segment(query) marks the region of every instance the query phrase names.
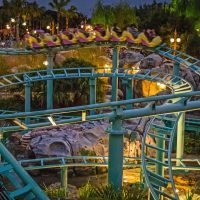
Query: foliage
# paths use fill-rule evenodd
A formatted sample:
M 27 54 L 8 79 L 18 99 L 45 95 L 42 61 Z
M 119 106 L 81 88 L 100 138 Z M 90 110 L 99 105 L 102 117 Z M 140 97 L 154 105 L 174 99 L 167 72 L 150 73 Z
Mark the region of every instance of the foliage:
M 193 192 L 195 191 L 191 191 L 187 190 L 189 191 L 185 192 L 185 196 L 186 200 L 193 200 L 193 197 L 195 193 Z
M 129 6 L 129 4 L 125 2 L 121 1 L 121 2 L 117 4 L 114 8 L 114 11 L 115 21 L 113 22 L 117 23 L 118 26 L 122 28 L 124 28 L 128 25 L 132 24 L 136 24 L 137 26 L 138 22 L 138 18 L 136 17 L 135 10 L 133 7 Z
M 98 0 L 94 9 L 93 8 L 92 16 L 91 20 L 93 24 L 101 24 L 105 26 L 112 26 L 115 22 L 119 27 L 123 28 L 129 24 L 136 24 L 138 23 L 138 19 L 135 14 L 135 9 L 132 7 L 128 5 L 130 4 L 120 1 L 122 2 L 120 2 L 114 6 L 108 5 L 104 5 L 101 0 L 99 0 L 99 2 Z
M 172 0 L 172 4 L 171 11 L 173 12 L 177 12 L 181 15 L 186 15 L 187 17 L 191 17 L 197 19 L 199 18 L 200 14 L 199 12 L 200 8 L 200 1 L 198 0 Z
M 54 107 L 61 107 L 81 105 L 88 104 L 89 102 L 89 78 L 75 78 L 73 79 L 60 79 L 54 80 Z M 32 109 L 42 109 L 46 107 L 46 99 L 47 85 L 45 81 L 39 82 L 33 82 L 32 85 L 32 102 L 31 100 Z M 1 104 L 1 108 L 10 108 L 15 110 L 20 108 L 20 112 L 23 107 L 13 102 L 20 98 L 23 99 L 22 95 L 24 94 L 24 85 L 14 85 L 7 90 L 11 93 L 15 92 L 19 92 L 19 96 L 9 99 L 9 101 L 3 100 Z M 90 63 L 81 59 L 71 58 L 64 61 L 62 68 L 83 68 L 90 67 L 95 68 L 95 66 Z M 97 101 L 102 101 L 103 97 L 104 99 L 105 92 L 103 87 L 105 83 L 99 78 L 97 81 Z M 81 72 L 88 72 L 88 69 L 86 69 Z M 73 71 L 77 73 L 77 70 L 73 69 L 71 70 Z M 2 72 L 3 74 L 6 70 L 6 67 Z M 61 68 L 58 65 L 57 68 Z M 40 68 L 40 70 L 42 69 L 44 68 Z
M 24 111 L 24 100 L 21 96 L 17 95 L 14 95 L 14 96 L 6 98 L 7 99 L 0 99 L 0 108 L 6 110 L 13 110 Z
M 82 147 L 79 151 L 79 153 L 83 156 L 96 156 L 96 152 L 91 150 L 87 150 L 83 148 Z
M 95 193 L 95 188 L 89 183 L 87 183 L 87 184 L 79 189 L 79 199 L 82 200 L 90 200 L 94 199 L 96 194 Z
M 142 188 L 140 184 L 136 184 L 132 187 L 124 186 L 120 190 L 116 191 L 112 185 L 100 186 L 96 186 L 98 187 L 93 186 L 89 183 L 86 184 L 86 185 L 79 189 L 79 199 L 82 200 L 114 200 L 112 199 L 119 200 L 146 200 L 147 196 L 147 191 Z
M 187 154 L 191 154 L 191 153 L 195 154 L 199 154 L 200 150 L 200 140 L 199 140 L 200 138 L 198 133 L 193 133 L 189 132 L 191 133 L 186 133 L 185 136 L 185 142 L 184 140 L 185 146 L 185 151 Z
M 65 10 L 67 9 L 62 9 L 61 11 L 61 15 L 65 17 L 66 21 L 66 30 L 68 30 L 69 23 L 69 19 L 75 17 L 79 16 L 78 15 L 77 12 L 77 8 L 75 6 L 71 6 L 70 9 Z
M 92 15 L 91 22 L 94 24 L 101 24 L 105 26 L 112 26 L 114 22 L 114 12 L 113 7 L 109 5 L 107 6 L 103 5 L 102 1 L 100 0 L 98 0 L 93 10 Z
M 72 0 L 51 0 L 53 1 L 49 3 L 49 6 L 55 10 L 57 11 L 57 31 L 61 30 L 60 29 L 60 19 L 62 12 L 63 14 L 64 7 L 68 5 L 71 1 Z
M 59 187 L 61 188 L 55 188 L 47 187 L 44 183 L 44 190 L 48 197 L 52 199 L 57 198 L 64 198 L 68 197 L 68 193 L 66 189 L 64 188 Z

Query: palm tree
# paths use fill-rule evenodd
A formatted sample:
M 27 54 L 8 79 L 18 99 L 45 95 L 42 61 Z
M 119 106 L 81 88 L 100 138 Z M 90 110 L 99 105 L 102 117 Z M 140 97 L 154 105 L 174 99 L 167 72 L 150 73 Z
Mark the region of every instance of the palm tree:
M 57 11 L 57 32 L 59 32 L 60 26 L 60 20 L 61 14 L 65 6 L 66 6 L 72 1 L 70 0 L 51 0 L 53 1 L 49 3 L 50 6 Z
M 16 39 L 18 42 L 20 38 L 19 35 L 19 26 L 20 20 L 25 13 L 26 7 L 27 6 L 27 2 L 24 0 L 16 0 L 6 1 L 7 0 L 3 1 L 3 7 L 5 3 L 5 7 L 9 13 L 10 17 L 12 17 L 16 18 Z
M 28 22 L 29 20 L 29 24 L 33 27 L 31 28 L 34 29 L 38 26 L 36 25 L 39 24 L 39 20 L 43 14 L 44 12 L 44 7 L 39 7 L 37 3 L 35 2 L 31 3 L 28 3 L 26 11 L 26 18 Z
M 69 24 L 69 19 L 75 17 L 79 16 L 78 15 L 76 11 L 77 11 L 77 8 L 75 6 L 71 6 L 70 9 L 67 10 L 63 9 L 61 14 L 64 16 L 65 16 L 66 20 L 66 32 L 68 30 Z

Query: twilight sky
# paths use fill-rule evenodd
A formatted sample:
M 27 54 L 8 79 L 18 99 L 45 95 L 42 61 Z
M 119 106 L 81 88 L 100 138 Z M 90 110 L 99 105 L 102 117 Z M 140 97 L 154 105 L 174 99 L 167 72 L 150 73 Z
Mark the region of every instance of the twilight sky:
M 95 4 L 96 0 L 71 0 L 71 4 L 68 5 L 72 5 L 72 4 L 76 6 L 80 12 L 89 16 L 91 15 L 91 12 Z M 145 3 L 150 4 L 154 1 L 152 0 L 125 0 L 131 5 L 135 5 L 137 6 Z M 48 3 L 52 1 L 50 0 L 36 0 L 40 5 L 44 6 L 48 6 Z M 107 4 L 114 4 L 120 1 L 121 0 L 104 0 L 104 3 Z M 169 2 L 172 0 L 157 0 L 157 2 Z M 2 3 L 2 0 L 0 0 L 0 3 Z M 30 0 L 28 1 L 32 1 L 34 0 Z

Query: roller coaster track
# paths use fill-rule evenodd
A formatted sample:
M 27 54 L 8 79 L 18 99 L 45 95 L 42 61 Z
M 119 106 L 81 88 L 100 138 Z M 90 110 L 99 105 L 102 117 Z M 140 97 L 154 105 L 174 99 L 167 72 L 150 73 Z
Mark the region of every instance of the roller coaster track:
M 7 191 L 5 187 L 2 186 L 0 192 L 0 197 L 2 200 L 6 199 L 8 200 L 21 199 L 27 200 L 42 199 L 47 200 L 49 199 L 35 182 L 23 168 L 16 162 L 14 157 L 11 154 L 4 146 L 1 142 L 0 145 L 0 150 L 1 156 L 6 162 L 6 164 L 0 163 L 0 173 L 1 175 L 6 177 L 15 189 L 11 191 Z
M 68 167 L 72 167 L 77 166 L 75 167 L 86 166 L 100 166 L 98 167 L 108 166 L 108 157 L 106 156 L 68 156 L 66 157 L 46 158 L 42 158 L 18 161 L 20 165 L 22 165 L 25 170 L 38 170 L 56 168 Z M 180 170 L 189 171 L 187 170 L 195 171 L 199 171 L 200 169 L 200 159 L 177 159 L 173 158 L 171 159 L 172 163 L 172 170 Z M 124 157 L 123 164 L 124 167 L 140 167 L 142 166 L 142 162 L 140 157 Z M 153 167 L 155 163 L 151 161 L 147 163 L 149 167 Z M 175 165 L 178 160 L 181 164 L 182 165 L 178 166 Z M 169 160 L 165 157 L 165 161 Z M 168 169 L 169 168 L 165 166 L 165 168 L 167 168 Z
M 162 199 L 161 196 L 174 200 L 179 198 L 178 197 L 173 179 L 172 169 L 171 156 L 172 148 L 172 144 L 178 121 L 180 116 L 175 115 L 171 114 L 167 116 L 171 123 L 167 126 L 164 125 L 166 121 L 165 115 L 163 116 L 153 118 L 153 119 L 145 133 L 143 138 L 142 149 L 142 163 L 145 177 L 148 185 L 155 200 L 156 199 Z M 147 136 L 154 138 L 156 140 L 156 144 L 161 143 L 162 148 L 155 145 L 151 145 L 147 143 Z M 169 178 L 166 178 L 164 172 L 160 169 L 160 165 L 168 168 Z M 170 195 L 165 192 L 163 188 L 168 188 L 166 187 L 171 187 L 174 193 Z M 150 156 L 148 153 L 149 149 L 153 149 L 156 153 Z M 149 167 L 148 162 L 154 163 L 154 167 Z M 166 156 L 168 157 L 167 161 L 163 160 Z
M 89 68 L 87 69 L 77 68 L 79 69 L 60 69 L 44 70 L 25 73 L 20 73 L 12 75 L 7 75 L 0 77 L 0 88 L 8 87 L 14 85 L 42 81 L 59 79 L 80 78 L 116 77 L 121 78 L 128 78 L 146 80 L 163 83 L 172 91 L 173 95 L 168 95 L 169 99 L 176 98 L 185 98 L 184 103 L 176 103 L 176 108 L 173 107 L 173 103 L 166 104 L 164 109 L 164 105 L 159 107 L 154 104 L 149 109 L 149 114 L 144 114 L 148 108 L 143 112 L 143 108 L 120 111 L 114 109 L 113 112 L 103 114 L 99 114 L 92 116 L 88 116 L 86 120 L 95 120 L 105 118 L 111 118 L 117 115 L 122 117 L 122 119 L 157 115 L 163 113 L 164 114 L 153 118 L 148 128 L 145 132 L 142 150 L 142 161 L 145 178 L 153 196 L 156 200 L 161 199 L 161 195 L 169 199 L 179 199 L 175 191 L 172 173 L 173 165 L 172 167 L 171 151 L 174 134 L 179 117 L 174 114 L 166 114 L 172 112 L 178 112 L 182 109 L 184 111 L 192 109 L 199 109 L 199 102 L 190 103 L 188 99 L 194 95 L 199 95 L 199 92 L 191 93 L 192 89 L 191 85 L 186 81 L 179 77 L 153 70 L 139 71 L 136 73 L 130 69 L 118 69 L 109 74 L 104 70 L 97 71 Z M 138 100 L 128 100 L 121 102 L 114 102 L 91 105 L 73 108 L 68 108 L 60 110 L 58 109 L 25 113 L 15 112 L 3 110 L 0 111 L 0 119 L 15 119 L 36 116 L 45 116 L 51 114 L 57 114 L 94 109 L 98 109 L 104 107 L 110 107 L 114 108 L 128 104 L 134 104 Z M 59 51 L 65 51 L 82 47 L 103 46 L 116 46 L 141 49 L 147 49 L 144 47 L 131 45 L 127 45 L 127 43 L 113 43 L 105 42 L 103 43 L 81 44 L 63 47 L 63 46 L 53 48 L 39 49 L 1 49 L 0 54 L 15 55 L 20 55 L 37 54 L 41 53 L 46 54 Z M 186 54 L 171 49 L 163 45 L 162 45 L 154 49 L 148 49 L 150 52 L 155 52 L 163 56 L 171 59 L 182 64 L 199 75 L 200 73 L 200 61 Z M 4 166 L 0 167 L 0 173 L 9 172 L 12 170 L 23 180 L 23 174 L 27 174 L 22 169 L 18 170 L 19 165 L 14 160 L 14 158 L 10 158 L 8 153 L 1 143 L 0 148 L 0 152 L 8 164 Z M 30 199 L 36 194 L 33 187 L 25 184 L 19 185 L 19 181 L 16 181 L 15 185 L 17 189 L 12 193 L 6 192 L 13 199 L 17 196 L 23 195 L 24 199 Z M 153 137 L 156 141 L 167 144 L 162 148 L 145 143 L 147 136 Z M 161 165 L 169 169 L 169 178 L 159 175 L 158 171 Z M 56 122 L 59 125 L 65 123 L 76 122 L 81 121 L 81 117 L 77 117 L 79 118 L 63 120 Z M 167 97 L 151 97 L 140 101 L 144 102 L 150 100 L 154 102 L 159 100 L 167 99 Z M 44 123 L 42 124 L 24 124 L 29 128 L 48 126 L 50 123 Z M 157 157 L 151 157 L 147 154 L 145 154 L 145 150 L 152 149 L 156 152 Z M 91 158 L 83 157 L 79 160 L 82 160 L 80 165 L 88 165 Z M 173 191 L 173 194 L 169 195 L 163 189 L 170 185 Z M 40 168 L 45 167 L 44 160 L 40 159 L 39 164 Z M 170 118 L 170 125 L 164 126 L 160 124 L 165 124 L 166 118 Z M 65 159 L 61 158 L 61 165 L 65 165 L 66 163 Z M 96 162 L 102 165 L 107 164 L 102 156 L 103 162 Z M 179 168 L 183 168 L 187 166 L 180 160 L 178 161 L 183 164 Z M 164 154 L 168 155 L 167 160 L 162 159 Z M 47 199 L 47 197 L 38 197 L 38 199 Z M 32 180 L 29 176 L 27 180 Z M 200 165 L 199 164 L 199 160 L 195 161 Z M 37 192 L 40 190 L 36 187 Z M 168 112 L 165 108 L 169 108 Z M 44 195 L 41 191 L 40 195 Z M 125 165 L 129 163 L 124 162 Z M 156 167 L 151 168 L 152 165 Z M 95 163 L 89 163 L 93 165 Z M 12 173 L 6 173 L 7 175 Z
M 72 45 L 64 46 L 51 47 L 38 49 L 32 49 L 28 48 L 16 49 L 10 48 L 6 49 L 0 49 L 0 55 L 22 55 L 43 54 L 48 54 L 49 52 L 53 52 L 66 51 L 73 50 L 79 48 L 87 48 L 100 46 L 98 47 L 113 47 L 117 46 L 120 47 L 124 47 L 134 49 L 139 49 L 157 53 L 164 57 L 166 57 L 179 63 L 193 71 L 197 74 L 200 75 L 200 60 L 180 51 L 172 49 L 164 44 L 161 45 L 155 48 L 150 48 L 140 45 L 132 44 L 125 42 L 111 42 L 107 41 L 105 42 L 101 42 L 81 43 Z

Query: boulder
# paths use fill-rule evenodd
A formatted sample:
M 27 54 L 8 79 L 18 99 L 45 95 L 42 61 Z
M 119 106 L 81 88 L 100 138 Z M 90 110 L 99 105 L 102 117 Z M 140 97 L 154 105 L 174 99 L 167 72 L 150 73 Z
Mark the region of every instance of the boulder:
M 123 52 L 120 56 L 120 60 L 119 65 L 120 66 L 128 65 L 129 67 L 134 65 L 144 59 L 144 55 L 140 54 L 142 53 L 131 51 L 127 51 Z
M 153 53 L 149 55 L 142 60 L 140 64 L 140 69 L 151 69 L 157 67 L 161 65 L 163 59 L 157 54 Z

